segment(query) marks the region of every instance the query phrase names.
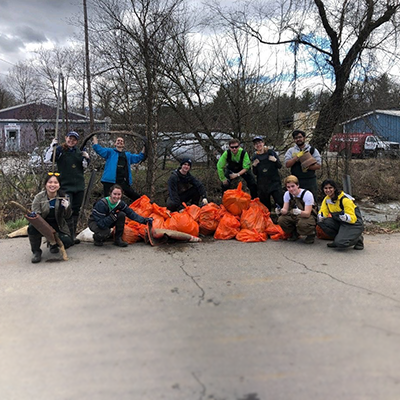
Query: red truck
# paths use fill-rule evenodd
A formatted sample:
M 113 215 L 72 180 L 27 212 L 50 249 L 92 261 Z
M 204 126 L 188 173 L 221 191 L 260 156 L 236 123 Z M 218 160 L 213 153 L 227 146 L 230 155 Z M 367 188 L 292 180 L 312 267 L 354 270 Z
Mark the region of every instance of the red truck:
M 332 137 L 329 148 L 329 152 L 336 152 L 343 156 L 360 158 L 371 157 L 380 157 L 387 156 L 398 157 L 400 153 L 400 143 L 387 141 L 381 137 L 372 133 L 341 133 L 339 134 L 334 134 Z

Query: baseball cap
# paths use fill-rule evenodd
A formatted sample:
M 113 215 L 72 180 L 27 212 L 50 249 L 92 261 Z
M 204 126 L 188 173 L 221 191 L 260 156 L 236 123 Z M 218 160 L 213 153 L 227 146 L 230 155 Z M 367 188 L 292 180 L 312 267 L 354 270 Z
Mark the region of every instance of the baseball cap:
M 79 140 L 79 134 L 77 132 L 73 131 L 72 131 L 68 133 L 67 136 L 68 137 L 73 137 L 77 139 L 75 140 Z
M 260 141 L 264 142 L 264 140 L 261 136 L 257 136 L 255 137 L 254 137 L 252 141 L 255 142 L 256 141 Z

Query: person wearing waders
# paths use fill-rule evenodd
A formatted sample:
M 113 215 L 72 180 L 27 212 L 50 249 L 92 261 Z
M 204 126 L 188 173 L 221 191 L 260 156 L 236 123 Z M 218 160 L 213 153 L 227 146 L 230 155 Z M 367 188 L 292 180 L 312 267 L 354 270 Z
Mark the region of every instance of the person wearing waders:
M 356 250 L 364 250 L 363 235 L 364 225 L 360 210 L 354 202 L 354 198 L 340 190 L 335 181 L 327 179 L 322 183 L 321 187 L 326 197 L 323 199 L 318 216 L 318 225 L 324 232 L 328 236 L 334 238 L 333 242 L 326 244 L 331 248 L 347 248 L 352 247 Z
M 60 175 L 61 190 L 65 192 L 69 197 L 72 209 L 72 215 L 66 220 L 73 240 L 73 244 L 79 244 L 80 240 L 76 238 L 76 233 L 80 210 L 83 200 L 85 187 L 84 170 L 89 164 L 90 160 L 89 155 L 85 150 L 81 151 L 77 145 L 79 138 L 79 133 L 72 131 L 65 136 L 65 143 L 57 147 L 58 140 L 55 137 L 46 152 L 45 159 L 45 163 L 51 163 L 53 159 L 53 152 L 55 151 L 54 159 L 57 165 L 57 169 Z
M 222 154 L 217 164 L 217 170 L 219 178 L 222 184 L 222 194 L 227 190 L 231 188 L 231 184 L 238 180 L 240 177 L 244 179 L 250 192 L 252 200 L 257 197 L 257 185 L 254 177 L 250 170 L 251 168 L 251 162 L 248 154 L 244 149 L 240 147 L 240 142 L 236 139 L 231 139 L 229 142 L 229 149 Z
M 277 214 L 283 206 L 283 193 L 281 179 L 279 172 L 279 170 L 282 166 L 277 154 L 271 149 L 265 146 L 263 138 L 258 136 L 253 139 L 253 141 L 255 152 L 252 158 L 252 162 L 253 172 L 257 179 L 257 183 L 258 195 L 262 203 L 271 211 L 272 207 L 271 201 L 271 197 L 273 198 Z

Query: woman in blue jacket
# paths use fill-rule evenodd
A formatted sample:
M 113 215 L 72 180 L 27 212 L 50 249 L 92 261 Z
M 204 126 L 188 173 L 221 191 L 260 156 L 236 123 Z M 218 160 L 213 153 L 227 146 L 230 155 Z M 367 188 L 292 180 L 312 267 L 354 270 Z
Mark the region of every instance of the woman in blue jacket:
M 98 144 L 98 140 L 96 136 L 93 137 L 93 150 L 106 160 L 104 172 L 101 179 L 104 191 L 104 196 L 108 196 L 111 187 L 115 184 L 121 185 L 125 195 L 134 201 L 141 196 L 131 187 L 132 183 L 131 165 L 139 163 L 145 159 L 144 148 L 140 154 L 135 154 L 124 151 L 125 145 L 123 137 L 117 137 L 115 144 L 115 148 L 105 148 Z

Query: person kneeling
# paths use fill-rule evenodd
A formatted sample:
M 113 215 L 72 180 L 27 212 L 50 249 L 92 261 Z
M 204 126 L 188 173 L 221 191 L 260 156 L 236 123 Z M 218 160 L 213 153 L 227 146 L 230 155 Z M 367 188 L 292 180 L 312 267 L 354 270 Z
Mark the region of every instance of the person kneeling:
M 327 244 L 328 247 L 347 248 L 353 246 L 355 250 L 363 250 L 364 246 L 363 241 L 363 235 L 364 225 L 360 210 L 355 204 L 351 196 L 339 190 L 335 181 L 327 179 L 321 185 L 323 191 L 326 196 L 322 202 L 318 219 L 318 226 L 330 237 L 334 238 L 333 242 Z
M 125 218 L 127 217 L 141 224 L 146 224 L 152 220 L 152 218 L 144 218 L 133 211 L 126 203 L 121 200 L 123 193 L 122 187 L 116 184 L 110 188 L 110 195 L 98 201 L 95 205 L 89 218 L 88 225 L 90 230 L 94 232 L 93 237 L 95 246 L 103 246 L 103 242 L 111 236 L 111 228 L 115 227 L 115 236 L 114 245 L 121 247 L 126 247 L 128 244 L 122 240 L 122 237 L 125 224 Z
M 283 199 L 284 203 L 278 223 L 285 233 L 293 235 L 287 239 L 290 241 L 296 241 L 300 235 L 306 236 L 303 243 L 310 244 L 314 243 L 316 231 L 316 218 L 317 214 L 313 194 L 308 190 L 300 188 L 298 178 L 293 175 L 289 175 L 284 181 L 287 191 L 284 195 Z
M 168 182 L 168 190 L 169 196 L 166 201 L 167 207 L 171 212 L 184 210 L 184 207 L 182 203 L 189 204 L 189 203 L 199 205 L 200 200 L 201 198 L 201 205 L 206 205 L 208 202 L 204 185 L 189 172 L 192 166 L 192 161 L 189 159 L 183 159 L 180 163 L 180 167 L 172 172 Z

